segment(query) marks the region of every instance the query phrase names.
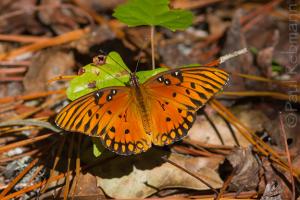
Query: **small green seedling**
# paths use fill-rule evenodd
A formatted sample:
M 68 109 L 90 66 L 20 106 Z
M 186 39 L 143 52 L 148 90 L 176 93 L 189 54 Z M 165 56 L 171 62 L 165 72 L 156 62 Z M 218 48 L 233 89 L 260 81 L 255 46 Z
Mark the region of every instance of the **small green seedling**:
M 151 39 L 152 61 L 152 68 L 155 69 L 155 61 L 154 57 L 155 53 L 154 48 L 154 40 L 155 26 L 159 26 L 167 28 L 173 31 L 186 29 L 188 27 L 192 24 L 193 14 L 189 11 L 177 9 L 170 10 L 169 6 L 169 0 L 130 0 L 124 4 L 117 7 L 113 15 L 115 17 L 120 21 L 126 24 L 131 27 L 145 25 L 151 27 Z

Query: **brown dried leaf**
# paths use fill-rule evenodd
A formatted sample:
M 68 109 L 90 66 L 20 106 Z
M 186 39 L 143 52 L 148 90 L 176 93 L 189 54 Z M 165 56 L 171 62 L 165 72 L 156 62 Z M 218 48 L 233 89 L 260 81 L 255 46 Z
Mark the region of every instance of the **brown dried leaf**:
M 232 111 L 243 124 L 247 124 L 247 127 L 255 131 L 263 132 L 267 128 L 267 124 L 271 124 L 271 121 L 261 109 L 256 109 L 251 105 L 245 105 L 241 106 L 231 107 Z M 221 142 L 214 128 L 210 122 L 203 116 L 198 116 L 195 123 L 189 132 L 187 138 L 193 141 L 197 142 L 213 144 L 220 145 Z M 230 145 L 234 146 L 238 144 L 236 144 L 231 131 L 228 125 L 220 116 L 213 112 L 209 112 L 209 108 L 204 109 L 208 114 L 209 118 L 219 132 L 223 140 L 225 145 Z M 250 143 L 233 127 L 232 127 L 236 136 L 240 146 L 245 147 L 249 146 Z
M 235 174 L 234 175 L 229 186 L 229 190 L 238 191 L 238 192 L 247 191 L 253 190 L 257 188 L 259 182 L 259 178 L 258 173 L 260 168 L 257 160 L 252 153 L 251 149 L 250 148 L 244 149 L 239 148 L 232 152 L 232 154 L 231 154 L 226 157 L 234 169 Z
M 86 24 L 89 22 L 88 21 L 81 10 L 77 9 L 71 9 L 72 7 L 68 7 L 56 6 L 55 8 L 55 5 L 59 5 L 63 3 L 63 1 L 59 0 L 41 0 L 41 6 L 48 6 L 48 9 L 44 9 L 39 12 L 38 11 L 38 16 L 43 23 L 49 26 L 54 30 L 56 34 L 61 34 L 80 28 L 80 24 Z
M 0 33 L 8 33 L 19 34 L 25 32 L 31 33 L 34 34 L 43 34 L 45 31 L 44 27 L 40 25 L 38 21 L 36 20 L 35 15 L 32 9 L 35 5 L 36 1 L 34 0 L 21 0 L 17 1 L 5 0 L 1 0 L 0 3 L 0 16 L 11 16 L 9 17 L 5 17 L 4 19 L 0 20 Z M 13 13 L 17 13 L 18 14 L 13 14 Z
M 28 91 L 44 91 L 48 89 L 47 81 L 57 76 L 67 74 L 71 72 L 71 68 L 75 65 L 74 59 L 72 53 L 67 53 L 63 51 L 55 49 L 50 49 L 41 51 L 36 55 L 32 58 L 32 62 L 27 73 L 26 74 L 23 81 L 25 89 Z M 58 87 L 60 86 L 52 84 L 51 87 Z
M 282 192 L 282 190 L 279 184 L 275 181 L 272 182 L 267 184 L 263 195 L 261 198 L 261 200 L 282 200 L 281 194 Z
M 167 153 L 153 148 L 151 150 L 140 155 L 127 157 L 117 157 L 110 161 L 103 163 L 96 169 L 92 173 L 97 176 L 97 183 L 108 196 L 115 198 L 144 198 L 155 193 L 159 190 L 166 188 L 189 188 L 199 190 L 207 190 L 209 188 L 198 180 L 190 175 L 174 166 L 165 162 L 160 158 Z M 214 188 L 220 188 L 222 185 L 222 181 L 215 170 L 218 166 L 221 160 L 217 158 L 187 157 L 177 154 L 170 154 L 168 158 L 185 168 L 191 171 L 205 180 Z
M 96 177 L 88 173 L 86 174 L 80 174 L 76 190 L 74 194 L 74 196 L 76 199 L 80 199 L 82 198 L 86 199 L 86 200 L 95 198 L 96 197 L 100 198 L 100 197 L 104 198 L 105 196 L 100 188 L 97 187 L 97 182 Z M 74 191 L 75 184 L 71 185 L 73 186 L 70 191 Z

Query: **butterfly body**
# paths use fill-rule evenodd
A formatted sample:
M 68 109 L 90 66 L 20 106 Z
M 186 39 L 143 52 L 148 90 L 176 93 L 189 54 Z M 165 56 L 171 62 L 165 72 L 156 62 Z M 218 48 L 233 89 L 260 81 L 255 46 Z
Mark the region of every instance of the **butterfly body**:
M 147 94 L 144 93 L 145 90 L 142 85 L 139 84 L 138 78 L 135 73 L 131 73 L 130 76 L 130 81 L 131 95 L 133 99 L 133 105 L 134 103 L 137 107 L 137 111 L 139 112 L 139 115 L 142 120 L 142 122 L 145 132 L 150 135 L 151 133 L 152 127 L 152 123 L 151 114 L 148 108 L 149 108 L 149 106 Z
M 201 107 L 215 94 L 221 90 L 228 80 L 228 74 L 219 69 L 208 67 L 189 67 L 164 71 L 150 78 L 143 83 L 139 83 L 138 78 L 134 73 L 130 73 L 130 83 L 126 86 L 120 86 L 104 88 L 79 98 L 68 105 L 57 115 L 55 121 L 58 126 L 68 131 L 79 132 L 95 137 L 99 137 L 105 147 L 119 154 L 127 155 L 140 153 L 149 149 L 153 144 L 161 146 L 170 144 L 186 136 L 188 131 L 192 126 L 195 120 L 197 110 Z

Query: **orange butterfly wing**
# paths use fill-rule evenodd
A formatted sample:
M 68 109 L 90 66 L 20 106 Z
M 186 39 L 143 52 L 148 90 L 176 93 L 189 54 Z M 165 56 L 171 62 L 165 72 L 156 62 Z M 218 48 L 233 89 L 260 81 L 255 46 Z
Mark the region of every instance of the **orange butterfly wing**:
M 151 138 L 145 131 L 142 125 L 137 107 L 132 101 L 131 88 L 125 87 L 109 87 L 83 96 L 64 107 L 56 117 L 55 121 L 57 125 L 65 130 L 70 131 L 83 133 L 91 136 L 100 137 L 103 145 L 112 151 L 127 155 L 144 151 L 151 147 Z
M 228 80 L 228 73 L 216 68 L 206 67 L 191 67 L 187 68 L 183 68 L 166 71 L 159 74 L 146 81 L 144 85 L 144 91 L 148 94 L 149 98 L 151 114 L 154 125 L 152 135 L 152 142 L 155 144 L 160 146 L 172 143 L 184 137 L 195 121 L 196 111 L 204 105 L 214 95 L 221 90 Z

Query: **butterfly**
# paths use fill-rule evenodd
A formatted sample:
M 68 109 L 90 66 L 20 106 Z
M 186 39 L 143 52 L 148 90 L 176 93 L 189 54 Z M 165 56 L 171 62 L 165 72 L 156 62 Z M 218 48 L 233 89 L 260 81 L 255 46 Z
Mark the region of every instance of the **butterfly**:
M 185 67 L 173 69 L 156 74 L 141 84 L 138 79 L 135 73 L 130 73 L 129 83 L 125 86 L 120 86 L 108 87 L 92 92 L 77 99 L 69 104 L 60 111 L 56 117 L 55 122 L 59 127 L 67 131 L 78 132 L 95 137 L 99 137 L 103 145 L 110 150 L 118 154 L 125 155 L 136 154 L 147 151 L 153 144 L 160 146 L 168 145 L 183 138 L 192 126 L 195 120 L 197 110 L 207 103 L 207 101 L 220 91 L 227 82 L 229 77 L 228 73 L 220 69 L 206 66 L 199 66 L 195 67 Z

